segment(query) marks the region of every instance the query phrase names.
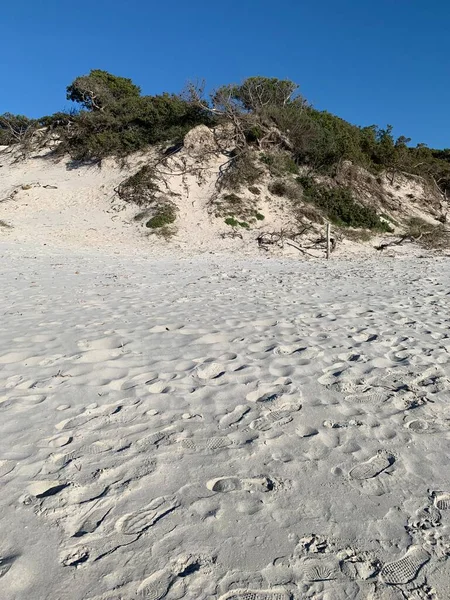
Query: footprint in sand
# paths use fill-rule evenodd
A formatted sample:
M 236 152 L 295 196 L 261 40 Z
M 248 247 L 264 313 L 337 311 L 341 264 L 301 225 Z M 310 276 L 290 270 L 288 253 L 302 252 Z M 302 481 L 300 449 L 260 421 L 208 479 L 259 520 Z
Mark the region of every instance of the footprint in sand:
M 15 462 L 8 460 L 0 460 L 0 477 L 2 477 L 8 474 L 12 471 L 13 471 L 16 465 Z
M 219 600 L 289 600 L 291 596 L 288 592 L 282 589 L 257 590 L 247 589 L 234 589 L 219 597 Z
M 160 432 L 155 432 L 143 438 L 139 439 L 136 443 L 136 447 L 141 451 L 147 450 L 161 441 L 166 437 L 164 433 Z
M 376 576 L 379 572 L 381 568 L 381 564 L 376 555 L 370 552 L 362 552 L 360 553 L 355 553 L 349 556 L 340 563 L 340 571 L 348 578 L 355 580 L 361 580 L 365 581 Z
M 214 492 L 226 492 L 239 491 L 241 490 L 251 492 L 266 492 L 274 490 L 274 483 L 267 477 L 242 478 L 234 477 L 220 477 L 209 480 L 206 485 L 208 489 Z
M 296 433 L 299 437 L 304 438 L 306 438 L 314 436 L 318 434 L 319 433 L 317 429 L 312 427 L 305 424 L 301 424 L 303 425 L 299 425 L 296 429 Z
M 124 347 L 128 342 L 117 336 L 111 337 L 105 337 L 92 340 L 79 340 L 78 344 L 77 344 L 80 349 L 84 351 L 93 350 L 112 350 Z
M 141 583 L 137 590 L 139 595 L 147 600 L 160 600 L 165 597 L 169 589 L 176 577 L 169 569 L 163 569 L 152 574 Z
M 196 369 L 196 375 L 199 379 L 204 380 L 216 379 L 222 376 L 225 372 L 223 366 L 215 362 L 208 362 L 210 363 L 205 363 Z
M 298 345 L 293 344 L 295 345 L 283 345 L 277 346 L 273 349 L 273 353 L 277 355 L 291 355 L 296 353 L 301 352 L 306 350 L 306 348 Z
M 20 409 L 27 409 L 33 406 L 41 404 L 46 399 L 45 395 L 32 394 L 27 396 L 12 396 L 7 399 L 0 404 L 1 409 L 8 409 L 13 406 Z
M 114 448 L 113 444 L 103 441 L 94 441 L 93 443 L 84 445 L 77 450 L 77 454 L 82 455 L 91 455 L 96 456 L 110 451 Z
M 370 404 L 374 406 L 384 403 L 389 397 L 389 393 L 385 391 L 376 391 L 370 390 L 370 391 L 358 393 L 354 393 L 345 397 L 346 402 L 358 404 Z
M 421 419 L 416 419 L 405 422 L 405 428 L 415 433 L 433 433 L 437 431 L 437 427 L 434 424 Z
M 147 390 L 149 393 L 156 394 L 166 394 L 172 391 L 173 388 L 170 386 L 164 381 L 157 381 L 148 386 Z
M 169 568 L 165 568 L 155 572 L 143 581 L 138 588 L 138 594 L 142 597 L 148 600 L 160 600 L 165 597 L 169 590 L 177 579 L 181 583 L 183 578 L 197 571 L 202 567 L 211 565 L 214 561 L 207 557 L 199 555 L 193 555 L 189 554 L 181 557 L 173 562 Z M 174 597 L 181 598 L 177 589 L 177 593 Z
M 196 452 L 209 452 L 225 448 L 231 445 L 231 441 L 225 437 L 213 437 L 209 438 L 200 439 L 188 438 L 184 439 L 180 442 L 184 449 Z
M 92 533 L 98 528 L 112 509 L 112 507 L 104 506 L 91 511 L 85 516 L 77 522 L 73 529 L 72 537 L 81 537 L 87 534 Z
M 256 419 L 249 424 L 250 428 L 259 431 L 267 431 L 274 426 L 281 427 L 291 422 L 293 418 L 289 411 L 273 411 L 262 417 Z
M 439 526 L 441 521 L 441 515 L 438 509 L 434 506 L 426 506 L 419 509 L 415 512 L 415 516 L 410 520 L 410 526 L 415 529 L 420 530 L 424 530 L 433 529 Z
M 254 430 L 263 432 L 266 431 L 270 430 L 272 427 L 272 423 L 268 421 L 265 417 L 260 417 L 250 422 L 249 427 Z
M 56 436 L 49 440 L 49 446 L 53 448 L 59 448 L 65 446 L 69 444 L 73 441 L 73 437 L 69 435 L 64 435 L 62 436 Z
M 422 547 L 416 546 L 412 546 L 403 557 L 396 561 L 385 564 L 380 573 L 381 578 L 386 584 L 393 585 L 405 584 L 415 579 L 419 571 L 425 563 L 429 561 L 430 555 Z
M 265 415 L 265 417 L 270 423 L 282 426 L 292 421 L 293 417 L 290 410 L 273 410 Z
M 387 585 L 381 585 L 377 584 L 375 588 L 371 591 L 367 599 L 368 600 L 405 600 L 405 597 L 401 590 Z
M 244 416 L 246 414 L 250 411 L 250 407 L 245 405 L 237 405 L 233 411 L 225 415 L 220 419 L 219 424 L 220 428 L 226 428 L 231 426 L 239 422 Z
M 351 479 L 362 480 L 370 479 L 377 476 L 395 462 L 395 458 L 390 454 L 381 450 L 378 454 L 367 461 L 359 464 L 349 471 L 349 475 Z
M 4 576 L 11 568 L 16 558 L 15 556 L 10 556 L 4 557 L 0 556 L 0 578 Z
M 282 396 L 291 392 L 292 391 L 290 386 L 281 384 L 269 385 L 265 385 L 261 385 L 255 390 L 247 394 L 246 398 L 249 402 L 260 403 L 271 403 L 277 400 Z
M 94 481 L 94 483 L 78 487 L 70 487 L 67 497 L 67 502 L 72 505 L 77 504 L 83 504 L 96 499 L 104 497 L 108 493 L 109 487 L 108 485 L 99 481 Z
M 432 492 L 432 496 L 434 499 L 434 506 L 440 510 L 450 510 L 450 492 L 435 491 L 437 492 Z
M 333 580 L 337 578 L 340 572 L 338 560 L 326 559 L 308 559 L 303 563 L 302 567 L 303 579 L 310 582 L 327 581 Z
M 153 500 L 150 504 L 138 511 L 131 513 L 125 515 L 118 520 L 115 525 L 115 529 L 120 533 L 127 535 L 134 535 L 142 533 L 156 523 L 160 519 L 176 509 L 180 504 L 176 498 L 161 497 Z
M 50 475 L 56 473 L 62 469 L 66 466 L 74 459 L 75 453 L 71 452 L 72 453 L 55 454 L 51 454 L 46 461 L 45 461 L 41 470 L 41 474 L 46 475 Z

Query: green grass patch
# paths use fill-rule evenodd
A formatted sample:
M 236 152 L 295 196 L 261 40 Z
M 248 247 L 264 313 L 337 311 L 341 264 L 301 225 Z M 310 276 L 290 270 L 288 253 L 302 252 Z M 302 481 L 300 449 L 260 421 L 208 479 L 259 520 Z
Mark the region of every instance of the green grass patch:
M 247 229 L 251 228 L 250 227 L 249 223 L 248 223 L 244 221 L 239 221 L 233 217 L 229 217 L 225 219 L 225 223 L 230 226 L 235 227 L 239 227 L 237 226 Z

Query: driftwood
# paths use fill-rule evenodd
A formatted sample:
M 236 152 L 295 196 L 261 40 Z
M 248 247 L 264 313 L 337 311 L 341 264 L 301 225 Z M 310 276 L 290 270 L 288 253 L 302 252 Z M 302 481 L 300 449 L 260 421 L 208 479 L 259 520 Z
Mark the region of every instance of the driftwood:
M 411 237 L 413 236 L 406 235 L 404 236 L 403 236 L 399 239 L 388 242 L 384 242 L 377 246 L 375 246 L 375 249 L 381 251 L 389 247 L 396 246 L 398 246 L 402 244 L 406 241 L 410 241 L 411 242 L 415 240 Z M 421 238 L 417 238 L 417 240 Z
M 378 246 L 374 246 L 376 250 L 382 251 L 386 248 L 401 245 L 406 242 L 416 243 L 422 240 L 425 247 L 437 249 L 439 248 L 448 247 L 448 243 L 450 238 L 450 230 L 444 229 L 439 229 L 436 226 L 435 231 L 423 231 L 416 235 L 411 234 L 411 233 L 403 235 L 398 239 L 382 243 Z
M 313 224 L 305 224 L 302 229 L 297 231 L 289 230 L 283 230 L 271 232 L 262 232 L 257 238 L 258 246 L 263 249 L 268 250 L 269 246 L 274 245 L 282 248 L 286 245 L 293 247 L 303 254 L 313 258 L 316 257 L 308 251 L 311 250 L 326 250 L 327 237 L 322 236 L 306 244 L 300 244 L 299 239 L 303 237 L 309 232 L 314 230 Z M 334 251 L 337 245 L 337 240 L 330 237 L 330 252 Z

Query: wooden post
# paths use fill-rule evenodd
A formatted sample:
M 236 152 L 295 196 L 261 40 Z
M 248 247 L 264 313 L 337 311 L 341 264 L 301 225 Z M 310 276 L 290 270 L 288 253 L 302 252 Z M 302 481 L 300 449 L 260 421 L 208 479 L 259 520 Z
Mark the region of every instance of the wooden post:
M 330 232 L 331 228 L 330 224 L 327 224 L 326 229 L 326 255 L 327 261 L 330 257 L 331 245 L 330 236 Z

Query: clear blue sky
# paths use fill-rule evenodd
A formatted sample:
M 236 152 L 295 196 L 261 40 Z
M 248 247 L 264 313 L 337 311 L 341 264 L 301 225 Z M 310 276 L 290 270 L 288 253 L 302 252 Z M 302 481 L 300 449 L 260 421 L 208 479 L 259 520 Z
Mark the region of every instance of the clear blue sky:
M 205 78 L 209 87 L 255 75 L 289 78 L 300 84 L 303 95 L 319 109 L 326 109 L 356 124 L 393 124 L 397 135 L 403 134 L 434 147 L 450 147 L 450 0 L 229 0 L 225 2 L 194 0 L 95 0 L 89 3 L 64 0 L 3 0 L 1 12 L 1 35 L 0 72 L 1 78 L 0 113 L 7 111 L 37 117 L 67 108 L 64 88 L 77 76 L 98 68 L 131 78 L 148 94 L 181 90 L 188 79 Z

